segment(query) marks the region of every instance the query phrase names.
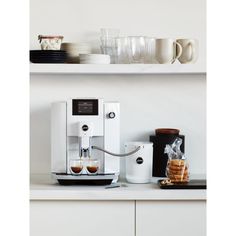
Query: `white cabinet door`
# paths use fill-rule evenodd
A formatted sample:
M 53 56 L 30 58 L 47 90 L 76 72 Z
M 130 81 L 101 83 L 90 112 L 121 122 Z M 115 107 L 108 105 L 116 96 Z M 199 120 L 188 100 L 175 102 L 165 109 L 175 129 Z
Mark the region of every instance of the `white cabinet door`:
M 136 236 L 196 236 L 206 236 L 206 201 L 136 201 Z
M 30 216 L 30 236 L 101 236 L 134 236 L 135 226 L 135 201 L 31 201 L 30 206 L 31 215 Z

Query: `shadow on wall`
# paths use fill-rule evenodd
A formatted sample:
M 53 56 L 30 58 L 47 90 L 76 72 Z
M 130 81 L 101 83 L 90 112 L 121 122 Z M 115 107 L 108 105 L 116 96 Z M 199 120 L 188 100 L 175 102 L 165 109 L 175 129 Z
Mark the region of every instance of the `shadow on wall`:
M 48 109 L 40 109 L 33 111 L 31 111 L 30 116 L 30 169 L 32 173 L 43 173 L 47 172 L 50 173 L 50 118 L 50 107 L 46 108 Z

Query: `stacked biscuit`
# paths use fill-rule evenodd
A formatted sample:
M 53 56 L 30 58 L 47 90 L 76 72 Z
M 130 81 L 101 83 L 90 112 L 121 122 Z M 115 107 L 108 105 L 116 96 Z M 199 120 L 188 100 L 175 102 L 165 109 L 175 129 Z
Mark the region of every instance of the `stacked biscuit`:
M 179 159 L 173 159 L 168 161 L 167 170 L 167 177 L 172 181 L 170 182 L 177 183 L 182 183 L 189 182 L 189 175 L 188 166 L 185 160 Z

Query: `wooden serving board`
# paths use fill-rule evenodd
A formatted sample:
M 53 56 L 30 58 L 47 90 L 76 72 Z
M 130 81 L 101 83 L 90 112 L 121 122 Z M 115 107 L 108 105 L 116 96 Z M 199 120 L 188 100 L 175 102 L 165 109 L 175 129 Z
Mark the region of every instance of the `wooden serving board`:
M 207 184 L 205 179 L 193 179 L 191 180 L 187 183 L 177 183 L 179 184 L 174 183 L 173 185 L 161 184 L 162 180 L 160 180 L 158 181 L 158 185 L 159 185 L 161 189 L 207 189 Z

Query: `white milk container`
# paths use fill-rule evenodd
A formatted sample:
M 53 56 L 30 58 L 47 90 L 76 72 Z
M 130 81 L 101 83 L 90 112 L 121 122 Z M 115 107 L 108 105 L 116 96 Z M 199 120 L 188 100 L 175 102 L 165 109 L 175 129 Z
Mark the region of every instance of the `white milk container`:
M 152 169 L 153 149 L 153 143 L 149 142 L 127 142 L 125 145 L 125 151 L 126 153 L 131 152 L 140 147 L 140 149 L 135 153 L 127 157 L 126 158 L 126 180 L 131 183 L 148 183 L 151 181 L 152 173 Z

